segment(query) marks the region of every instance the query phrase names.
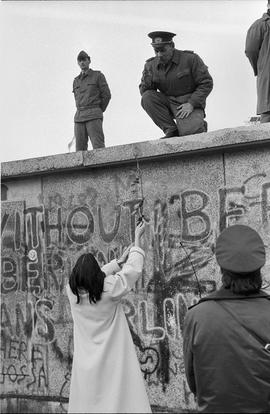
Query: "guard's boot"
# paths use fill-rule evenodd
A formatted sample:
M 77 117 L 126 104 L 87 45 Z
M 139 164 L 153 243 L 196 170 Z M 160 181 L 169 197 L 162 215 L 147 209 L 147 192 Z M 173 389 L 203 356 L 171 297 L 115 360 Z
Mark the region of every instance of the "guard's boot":
M 167 132 L 166 132 L 165 136 L 164 136 L 159 139 L 164 139 L 168 138 L 175 137 L 179 136 L 179 132 L 177 128 L 174 130 L 170 130 Z

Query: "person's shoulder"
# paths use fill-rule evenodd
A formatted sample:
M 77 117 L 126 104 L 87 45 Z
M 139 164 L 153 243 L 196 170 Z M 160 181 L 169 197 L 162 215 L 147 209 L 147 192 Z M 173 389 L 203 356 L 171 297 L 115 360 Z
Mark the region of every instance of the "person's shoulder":
M 203 301 L 199 300 L 198 302 L 194 303 L 190 306 L 188 308 L 188 312 L 190 313 L 195 312 L 199 312 L 204 308 L 209 306 L 210 301 Z
M 178 59 L 183 60 L 187 62 L 195 62 L 193 61 L 199 58 L 199 55 L 192 50 L 177 50 L 176 48 L 176 54 L 178 57 Z
M 206 296 L 202 297 L 199 301 L 189 306 L 188 311 L 192 311 L 199 312 L 204 308 L 212 307 L 213 302 L 216 300 L 217 300 L 224 295 L 223 290 L 220 289 L 211 293 Z
M 102 71 L 97 69 L 93 70 L 93 68 L 91 74 L 95 74 L 99 76 L 100 75 L 102 74 Z
M 96 69 L 98 70 L 92 70 L 92 72 L 90 76 L 96 78 L 94 79 L 98 79 L 103 80 L 105 77 L 104 73 L 100 70 Z
M 184 50 L 182 52 L 186 62 L 191 65 L 195 65 L 198 71 L 201 71 L 202 69 L 204 72 L 207 67 L 205 63 L 199 54 L 191 50 Z
M 187 58 L 193 60 L 201 60 L 201 56 L 200 58 L 199 54 L 192 50 L 184 50 L 182 51 Z
M 185 50 L 175 49 L 174 54 L 178 56 L 191 56 L 195 54 L 196 53 L 192 50 Z
M 149 66 L 153 64 L 154 63 L 156 58 L 155 57 L 151 57 L 149 58 L 145 61 L 145 65 Z
M 192 54 L 196 53 L 192 50 L 182 50 L 183 53 Z
M 119 272 L 106 276 L 104 280 L 103 290 L 104 298 L 105 300 L 105 297 L 112 299 L 113 301 L 120 297 L 121 295 L 127 288 L 128 287 L 126 279 L 121 272 L 120 270 Z
M 203 320 L 209 319 L 213 313 L 213 308 L 211 303 L 209 302 L 202 302 L 198 301 L 197 303 L 193 303 L 190 307 L 189 305 L 187 312 L 185 316 L 185 322 L 187 325 Z
M 71 305 L 75 304 L 77 301 L 77 297 L 72 291 L 68 282 L 66 285 L 66 294 Z
M 207 300 L 203 301 L 199 300 L 198 302 L 193 304 L 189 306 L 187 312 L 185 316 L 185 324 L 187 325 L 199 323 L 200 324 L 204 324 L 208 320 L 207 324 L 211 319 L 212 322 L 213 318 L 213 315 L 216 315 L 218 310 L 216 301 L 214 300 Z
M 257 28 L 261 26 L 264 26 L 265 22 L 265 21 L 270 19 L 270 16 L 266 13 L 264 14 L 263 15 L 263 16 L 257 19 L 251 24 L 250 29 L 252 29 Z
M 112 275 L 107 275 L 104 279 L 104 285 L 103 290 L 104 288 L 104 293 L 107 293 L 112 290 L 112 288 L 116 282 L 118 278 L 118 276 L 114 274 L 110 274 Z
M 80 74 L 76 76 L 73 81 L 75 82 L 75 81 L 79 80 L 80 76 Z
M 99 75 L 101 73 L 100 70 L 89 68 L 88 73 L 87 71 L 87 76 L 91 77 L 94 76 Z

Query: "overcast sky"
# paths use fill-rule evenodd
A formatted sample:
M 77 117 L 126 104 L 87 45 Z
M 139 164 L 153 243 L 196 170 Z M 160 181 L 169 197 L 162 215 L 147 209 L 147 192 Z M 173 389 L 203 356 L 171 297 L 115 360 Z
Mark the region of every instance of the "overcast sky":
M 167 30 L 176 33 L 175 42 L 176 48 L 192 50 L 199 54 L 207 65 L 214 80 L 214 88 L 207 100 L 207 121 L 211 130 L 244 125 L 245 121 L 256 114 L 256 80 L 244 52 L 246 32 L 250 25 L 266 11 L 266 0 L 139 1 L 110 1 L 5 1 L 0 3 L 1 49 L 1 128 L 1 161 L 22 159 L 68 152 L 68 142 L 73 138 L 73 120 L 75 108 L 72 86 L 73 78 L 79 74 L 76 58 L 79 51 L 83 49 L 90 54 L 92 61 L 91 67 L 104 73 L 112 93 L 112 99 L 104 115 L 105 142 L 107 147 L 141 141 L 158 139 L 164 134 L 151 120 L 140 106 L 140 96 L 138 88 L 145 60 L 154 55 L 147 33 L 156 30 Z

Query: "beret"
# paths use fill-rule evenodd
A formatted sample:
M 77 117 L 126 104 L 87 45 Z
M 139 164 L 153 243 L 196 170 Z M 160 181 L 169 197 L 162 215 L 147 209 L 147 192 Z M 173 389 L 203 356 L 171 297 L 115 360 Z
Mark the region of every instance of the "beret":
M 265 263 L 265 249 L 263 241 L 257 232 L 253 229 L 245 225 L 238 224 L 229 227 L 222 231 L 217 240 L 215 253 L 217 261 L 220 267 L 231 272 L 242 273 L 247 273 L 252 272 L 262 267 Z

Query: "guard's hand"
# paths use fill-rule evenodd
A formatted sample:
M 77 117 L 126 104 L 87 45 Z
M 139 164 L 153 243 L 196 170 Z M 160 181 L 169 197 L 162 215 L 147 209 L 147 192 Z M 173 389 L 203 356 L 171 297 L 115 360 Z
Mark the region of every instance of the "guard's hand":
M 187 103 L 182 104 L 177 107 L 178 111 L 177 110 L 176 116 L 180 118 L 181 119 L 186 118 L 192 113 L 194 108 L 193 105 L 187 102 Z

